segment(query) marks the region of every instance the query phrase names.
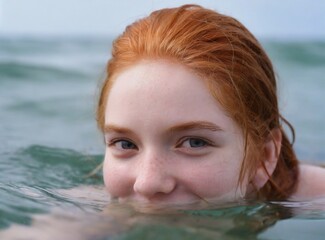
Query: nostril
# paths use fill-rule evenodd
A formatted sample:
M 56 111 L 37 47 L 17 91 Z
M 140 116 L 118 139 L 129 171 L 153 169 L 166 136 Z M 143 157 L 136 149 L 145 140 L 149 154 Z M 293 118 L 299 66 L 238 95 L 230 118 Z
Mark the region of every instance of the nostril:
M 158 194 L 158 195 L 165 194 L 169 194 L 173 191 L 176 186 L 176 182 L 175 181 L 172 177 L 165 174 L 153 175 L 152 174 L 145 176 L 143 175 L 138 177 L 135 182 L 133 188 L 135 193 L 137 193 L 148 198 Z
M 135 181 L 133 187 L 134 192 L 138 195 L 147 198 L 151 198 L 154 196 L 171 193 L 174 189 L 176 185 L 175 179 L 172 173 L 173 173 L 172 168 L 173 166 L 168 164 L 166 160 L 165 154 L 158 149 L 150 149 L 145 152 L 141 159 L 138 163 L 136 171 Z

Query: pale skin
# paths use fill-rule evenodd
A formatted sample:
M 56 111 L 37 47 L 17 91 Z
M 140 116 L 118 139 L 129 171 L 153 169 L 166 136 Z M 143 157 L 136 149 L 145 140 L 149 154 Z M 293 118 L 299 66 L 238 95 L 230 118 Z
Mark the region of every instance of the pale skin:
M 293 195 L 291 198 L 293 200 L 312 200 L 316 198 L 321 198 L 325 197 L 325 168 L 324 168 L 317 166 L 309 165 L 305 164 L 301 164 L 300 167 L 300 177 L 298 183 L 297 191 Z
M 244 140 L 241 128 L 226 114 L 222 108 L 211 95 L 203 81 L 194 73 L 179 64 L 164 60 L 144 60 L 120 72 L 116 77 L 108 98 L 105 114 L 105 127 L 104 132 L 106 144 L 106 149 L 103 172 L 105 185 L 109 195 L 121 202 L 129 202 L 145 204 L 183 204 L 197 202 L 219 202 L 234 201 L 242 199 L 251 191 L 252 187 L 249 182 L 260 188 L 267 182 L 268 176 L 262 167 L 258 166 L 252 179 L 245 178 L 238 188 L 238 181 L 239 173 L 244 154 Z M 324 195 L 325 189 L 322 183 L 325 179 L 325 170 L 316 167 L 306 166 L 301 166 L 301 177 L 299 181 L 297 193 L 291 197 L 295 199 L 301 199 L 312 196 Z M 275 129 L 272 133 L 275 141 L 266 140 L 264 148 L 266 154 L 262 157 L 267 170 L 271 175 L 275 168 L 281 143 L 281 132 Z M 312 180 L 311 176 L 317 176 L 317 180 Z

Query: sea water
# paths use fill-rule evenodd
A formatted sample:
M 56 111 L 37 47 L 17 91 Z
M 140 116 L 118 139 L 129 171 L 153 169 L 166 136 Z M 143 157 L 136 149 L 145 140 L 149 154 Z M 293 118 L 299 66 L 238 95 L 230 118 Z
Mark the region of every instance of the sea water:
M 205 210 L 178 211 L 162 214 L 149 214 L 139 213 L 130 207 L 109 203 L 103 187 L 102 175 L 100 171 L 93 171 L 103 160 L 104 146 L 102 136 L 96 128 L 95 115 L 98 87 L 105 76 L 105 65 L 110 55 L 111 39 L 60 39 L 6 38 L 0 38 L 0 176 L 0 239 L 324 239 L 325 229 L 325 200 L 305 202 L 265 202 L 243 203 L 224 206 L 215 206 Z M 296 128 L 296 139 L 295 148 L 299 157 L 302 161 L 325 165 L 325 41 L 281 41 L 263 40 L 262 43 L 273 61 L 278 78 L 281 112 Z

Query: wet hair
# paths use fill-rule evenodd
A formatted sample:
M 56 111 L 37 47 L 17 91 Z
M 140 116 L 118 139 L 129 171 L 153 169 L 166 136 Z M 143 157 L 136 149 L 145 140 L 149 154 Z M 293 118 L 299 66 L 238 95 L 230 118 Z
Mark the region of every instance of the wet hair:
M 104 129 L 106 103 L 110 89 L 117 74 L 140 61 L 146 59 L 152 60 L 159 59 L 166 59 L 183 65 L 196 74 L 205 81 L 211 94 L 221 105 L 230 117 L 234 119 L 242 129 L 245 140 L 245 154 L 240 173 L 238 184 L 242 182 L 247 173 L 250 179 L 255 173 L 257 166 L 263 166 L 266 172 L 266 168 L 262 159 L 263 145 L 268 137 L 272 135 L 272 129 L 280 129 L 282 136 L 281 148 L 276 168 L 265 185 L 260 189 L 256 191 L 261 198 L 272 200 L 283 200 L 288 198 L 296 189 L 298 174 L 298 162 L 292 146 L 284 130 L 283 123 L 291 130 L 294 142 L 294 129 L 286 119 L 281 116 L 278 106 L 276 78 L 271 61 L 256 38 L 236 19 L 202 7 L 197 5 L 184 5 L 176 8 L 169 8 L 158 10 L 128 26 L 125 30 L 113 43 L 112 56 L 107 65 L 107 76 L 101 89 L 97 112 L 97 122 L 100 129 Z

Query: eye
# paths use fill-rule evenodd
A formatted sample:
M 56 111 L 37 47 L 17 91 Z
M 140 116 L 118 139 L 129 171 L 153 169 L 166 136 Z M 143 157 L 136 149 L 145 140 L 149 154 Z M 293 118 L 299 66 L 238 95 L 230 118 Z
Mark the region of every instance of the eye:
M 192 148 L 199 148 L 211 145 L 207 142 L 207 141 L 200 138 L 188 138 L 182 142 L 179 146 L 179 147 Z
M 202 147 L 207 145 L 207 142 L 201 139 L 196 138 L 192 138 L 188 140 L 190 147 L 195 148 Z
M 125 150 L 133 149 L 137 149 L 137 146 L 135 144 L 128 140 L 114 140 L 116 141 L 111 141 L 113 142 L 108 145 L 110 146 L 114 146 L 118 149 Z

